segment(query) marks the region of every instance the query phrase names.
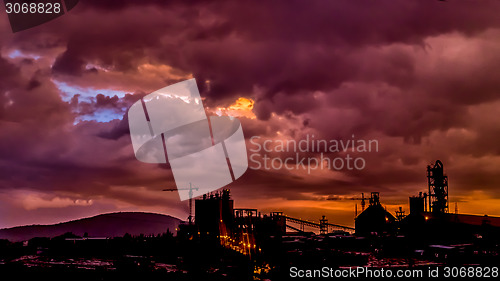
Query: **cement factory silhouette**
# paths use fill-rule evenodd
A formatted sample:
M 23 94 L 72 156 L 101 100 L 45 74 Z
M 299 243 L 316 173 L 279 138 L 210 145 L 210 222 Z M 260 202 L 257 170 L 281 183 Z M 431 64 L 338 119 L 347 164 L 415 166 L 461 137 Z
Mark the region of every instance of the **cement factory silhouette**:
M 302 266 L 308 264 L 316 267 L 320 265 L 335 266 L 404 266 L 411 267 L 433 264 L 492 264 L 499 266 L 500 217 L 453 214 L 449 213 L 448 190 L 448 178 L 445 174 L 443 163 L 439 160 L 427 167 L 428 190 L 416 196 L 409 197 L 410 213 L 406 216 L 400 207 L 394 216 L 381 205 L 379 192 L 372 192 L 369 201 L 369 206 L 364 210 L 365 198 L 361 197 L 363 210 L 355 219 L 355 228 L 331 223 L 323 216 L 318 223 L 286 216 L 281 211 L 263 215 L 256 209 L 241 209 L 235 208 L 228 189 L 207 195 L 195 201 L 195 223 L 181 225 L 178 235 L 190 239 L 197 239 L 206 243 L 219 243 L 223 246 L 258 260 L 263 259 L 266 265 L 273 265 L 274 274 L 282 279 L 286 274 L 281 270 L 287 270 L 291 265 Z M 315 233 L 305 231 L 305 227 L 320 230 Z
M 333 233 L 355 234 L 356 236 L 383 235 L 403 235 L 434 238 L 441 237 L 448 239 L 474 237 L 484 237 L 497 232 L 500 228 L 500 217 L 453 214 L 449 213 L 448 192 L 448 178 L 444 173 L 443 163 L 438 159 L 435 164 L 427 167 L 428 188 L 427 192 L 420 192 L 418 196 L 409 197 L 410 214 L 406 216 L 401 207 L 394 216 L 384 208 L 380 201 L 380 192 L 370 192 L 369 205 L 365 210 L 365 197 L 351 199 L 360 199 L 363 210 L 355 219 L 355 228 L 331 223 L 323 216 L 318 223 L 287 216 L 281 212 L 274 212 L 263 215 L 256 209 L 241 209 L 235 208 L 228 189 L 206 195 L 201 199 L 195 200 L 195 223 L 181 225 L 179 235 L 202 240 L 220 240 L 221 244 L 249 253 L 256 251 L 258 242 L 266 237 L 287 235 L 287 228 L 301 234 L 305 234 L 305 227 L 318 229 L 320 235 L 327 235 Z
M 427 272 L 430 267 L 443 268 L 454 266 L 473 266 L 482 270 L 487 268 L 491 277 L 498 277 L 498 267 L 500 263 L 500 217 L 468 215 L 449 213 L 448 182 L 442 161 L 438 161 L 427 167 L 427 190 L 409 198 L 409 214 L 405 215 L 401 208 L 393 215 L 384 208 L 379 192 L 372 192 L 369 198 L 348 198 L 354 200 L 361 200 L 362 212 L 356 216 L 354 228 L 329 222 L 324 216 L 317 222 L 287 216 L 282 212 L 261 213 L 256 209 L 235 208 L 228 189 L 212 193 L 195 200 L 195 217 L 178 225 L 176 237 L 168 230 L 163 235 L 151 236 L 146 235 L 105 238 L 80 237 L 71 233 L 54 238 L 36 238 L 17 243 L 0 242 L 0 270 L 18 276 L 22 279 L 44 277 L 56 280 L 118 280 L 128 280 L 133 277 L 148 280 L 288 280 L 298 276 L 306 269 L 322 273 L 325 268 L 333 270 L 386 268 L 408 270 L 410 277 L 418 277 L 418 273 Z M 365 199 L 369 203 L 365 209 Z

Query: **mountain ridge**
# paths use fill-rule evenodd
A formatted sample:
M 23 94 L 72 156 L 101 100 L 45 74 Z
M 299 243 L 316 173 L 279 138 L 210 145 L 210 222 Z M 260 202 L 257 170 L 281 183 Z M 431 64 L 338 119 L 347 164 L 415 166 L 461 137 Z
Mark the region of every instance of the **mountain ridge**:
M 13 227 L 0 229 L 0 239 L 6 239 L 13 242 L 25 241 L 35 237 L 54 237 L 69 232 L 82 237 L 86 232 L 91 237 L 113 237 L 122 236 L 126 233 L 133 235 L 138 235 L 143 234 L 148 235 L 152 234 L 155 235 L 166 232 L 168 228 L 172 233 L 183 220 L 167 215 L 144 212 L 115 212 L 113 213 L 107 213 L 89 217 L 62 222 L 54 224 L 37 224 Z

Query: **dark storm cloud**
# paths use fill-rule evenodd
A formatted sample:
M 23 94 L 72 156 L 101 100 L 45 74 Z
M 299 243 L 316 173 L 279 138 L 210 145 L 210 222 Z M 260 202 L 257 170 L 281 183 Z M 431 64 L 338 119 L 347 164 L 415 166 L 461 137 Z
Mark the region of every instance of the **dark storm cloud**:
M 2 57 L 0 57 L 0 74 L 2 78 L 1 80 L 0 78 L 0 86 L 3 91 L 7 90 L 15 84 L 17 79 L 16 79 L 19 72 L 19 70 L 16 66 L 11 63 L 10 63 Z
M 500 1 L 390 1 L 132 1 L 96 1 L 83 1 L 67 15 L 51 22 L 13 35 L 3 22 L 0 27 L 5 36 L 0 37 L 5 58 L 0 58 L 0 121 L 1 189 L 24 188 L 46 192 L 57 191 L 87 198 L 111 198 L 137 205 L 160 204 L 164 200 L 132 192 L 133 188 L 140 187 L 155 191 L 174 184 L 168 166 L 142 164 L 135 160 L 128 136 L 127 116 L 123 110 L 149 92 L 183 79 L 191 73 L 197 80 L 205 106 L 212 108 L 228 104 L 240 97 L 252 98 L 255 102 L 254 112 L 257 119 L 242 119 L 245 136 L 276 137 L 278 130 L 284 137 L 299 138 L 312 131 L 319 138 L 350 138 L 353 133 L 358 137 L 377 138 L 381 143 L 380 153 L 367 155 L 367 169 L 361 172 L 347 171 L 339 178 L 315 178 L 309 175 L 250 171 L 232 186 L 238 195 L 303 200 L 305 191 L 318 195 L 361 193 L 375 189 L 399 197 L 398 188 L 407 189 L 425 185 L 425 165 L 438 158 L 449 164 L 449 171 L 465 184 L 455 187 L 462 192 L 476 179 L 482 184 L 474 188 L 491 191 L 492 196 L 498 196 L 494 172 L 479 166 L 475 177 L 462 176 L 469 168 L 453 162 L 459 157 L 497 157 L 500 153 L 498 123 L 493 122 L 498 106 L 500 43 L 498 39 Z M 53 83 L 53 79 L 82 87 L 127 89 L 124 97 L 99 95 L 85 100 L 77 95 L 65 103 Z M 123 119 L 106 122 L 86 121 L 75 122 L 79 116 L 94 113 L 104 109 L 123 115 Z M 8 59 L 8 54 L 15 50 L 42 58 Z M 485 103 L 493 106 L 483 109 Z
M 85 97 L 83 101 L 80 101 L 80 94 L 74 95 L 71 99 L 70 104 L 74 111 L 79 115 L 90 115 L 95 113 L 103 109 L 107 109 L 115 112 L 116 113 L 123 113 L 134 103 L 141 98 L 146 94 L 140 93 L 134 94 L 126 94 L 122 99 L 116 95 L 112 96 L 106 96 L 102 94 L 98 94 L 94 97 Z
M 498 25 L 500 21 L 493 16 L 492 11 L 500 5 L 492 0 L 483 5 L 474 5 L 469 1 L 462 2 L 447 6 L 437 1 L 422 2 L 410 1 L 383 1 L 358 3 L 354 1 L 337 1 L 326 4 L 322 1 L 245 1 L 221 6 L 213 6 L 212 12 L 223 22 L 231 26 L 232 32 L 215 42 L 197 41 L 187 43 L 182 51 L 187 55 L 188 67 L 195 69 L 196 76 L 206 77 L 213 80 L 213 89 L 220 95 L 250 90 L 256 84 L 265 87 L 270 95 L 283 91 L 290 93 L 306 90 L 324 90 L 336 88 L 341 82 L 355 78 L 362 72 L 363 61 L 354 60 L 352 54 L 364 46 L 378 46 L 399 43 L 423 45 L 425 37 L 456 31 L 473 34 Z M 391 54 L 387 66 L 393 65 L 401 69 L 411 69 L 411 61 L 396 54 Z M 240 40 L 232 40 L 232 36 Z
M 76 55 L 71 53 L 71 51 L 66 51 L 57 57 L 52 68 L 53 72 L 57 74 L 77 75 L 78 76 L 82 74 L 85 68 L 85 61 Z M 68 50 L 72 50 L 69 47 Z
M 63 192 L 77 198 L 110 198 L 145 206 L 165 203 L 165 198 L 141 197 L 134 193 L 125 190 L 144 185 L 153 190 L 160 190 L 172 178 L 169 170 L 153 165 L 140 165 L 129 150 L 128 125 L 125 130 L 124 119 L 105 123 L 90 121 L 73 124 L 76 117 L 71 104 L 62 101 L 59 91 L 50 80 L 50 72 L 35 71 L 36 75 L 32 77 L 23 75 L 17 68 L 2 60 L 6 68 L 10 67 L 11 71 L 7 75 L 10 79 L 1 85 L 6 85 L 0 100 L 2 109 L 0 117 L 1 130 L 0 147 L 0 186 L 3 191 L 30 190 L 45 192 Z M 145 94 L 139 92 L 135 95 L 128 94 L 121 98 L 98 95 L 92 103 L 86 103 L 90 111 L 102 108 L 126 108 Z M 38 86 L 27 88 L 22 85 L 32 85 L 35 78 Z
M 379 1 L 360 4 L 352 1 L 339 1 L 329 4 L 322 1 L 278 1 L 208 2 L 190 3 L 189 8 L 178 2 L 156 8 L 162 13 L 154 13 L 150 7 L 159 4 L 155 1 L 142 6 L 126 2 L 115 4 L 91 1 L 87 3 L 81 3 L 81 9 L 74 11 L 76 15 L 66 21 L 67 25 L 53 28 L 54 32 L 65 33 L 68 38 L 67 49 L 57 60 L 52 69 L 65 71 L 69 74 L 80 74 L 83 66 L 82 59 L 87 61 L 98 60 L 104 65 L 112 66 L 119 70 L 133 70 L 138 59 L 145 56 L 193 73 L 200 80 L 211 79 L 212 85 L 211 98 L 251 91 L 254 85 L 264 86 L 271 96 L 282 91 L 288 94 L 305 90 L 311 91 L 333 89 L 344 81 L 355 78 L 364 70 L 351 59 L 357 49 L 367 46 L 378 46 L 396 43 L 423 45 L 426 37 L 454 31 L 473 34 L 498 25 L 500 21 L 491 15 L 499 4 L 494 1 L 487 1 L 478 6 L 468 1 L 447 5 L 438 1 L 421 2 L 414 1 Z M 411 59 L 394 53 L 388 56 L 386 65 L 408 72 L 411 80 Z M 92 7 L 103 5 L 116 13 L 93 12 Z M 401 83 L 396 72 L 393 82 Z

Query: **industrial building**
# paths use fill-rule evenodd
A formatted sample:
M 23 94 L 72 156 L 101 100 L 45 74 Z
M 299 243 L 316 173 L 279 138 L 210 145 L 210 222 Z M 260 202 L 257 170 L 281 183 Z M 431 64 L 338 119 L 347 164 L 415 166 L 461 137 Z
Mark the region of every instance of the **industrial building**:
M 364 236 L 365 235 L 387 233 L 393 233 L 396 229 L 396 218 L 390 213 L 381 205 L 380 200 L 379 192 L 372 192 L 369 201 L 369 207 L 360 214 L 355 218 L 355 231 L 356 235 Z
M 190 227 L 197 238 L 203 241 L 218 241 L 223 245 L 245 254 L 257 253 L 261 250 L 258 242 L 260 237 L 278 236 L 286 233 L 286 229 L 285 218 L 281 212 L 274 212 L 268 215 L 262 215 L 255 209 L 242 209 L 234 208 L 234 203 L 230 196 L 230 191 L 226 189 L 219 192 L 210 193 L 205 195 L 200 199 L 195 200 L 195 224 Z M 187 230 L 190 226 L 184 226 Z
M 234 208 L 234 201 L 231 199 L 229 190 L 224 190 L 204 195 L 201 199 L 195 200 L 195 220 L 194 224 L 189 224 L 181 225 L 177 235 L 186 237 L 190 239 L 198 239 L 205 242 L 216 241 L 222 245 L 245 254 L 251 255 L 261 252 L 261 243 L 271 237 L 281 237 L 287 235 L 287 229 L 300 233 L 305 233 L 305 227 L 318 229 L 321 234 L 326 234 L 334 230 L 351 231 L 355 229 L 350 227 L 329 223 L 325 216 L 317 223 L 287 216 L 280 212 L 272 212 L 268 214 L 261 214 L 257 209 L 241 208 Z M 376 209 L 376 202 L 374 201 L 373 208 Z M 295 224 L 297 227 L 290 225 Z
M 374 234 L 394 234 L 403 235 L 420 239 L 441 239 L 445 240 L 462 239 L 469 239 L 475 237 L 480 237 L 496 235 L 500 234 L 500 217 L 458 214 L 449 213 L 448 186 L 448 178 L 444 172 L 444 164 L 438 159 L 434 164 L 427 167 L 427 192 L 420 192 L 418 196 L 409 197 L 409 208 L 410 212 L 406 217 L 400 206 L 400 210 L 396 212 L 396 217 L 385 210 L 381 204 L 378 192 L 373 192 L 370 201 L 370 206 L 355 218 L 356 236 L 364 236 Z
M 364 194 L 361 198 L 348 198 L 354 200 L 361 200 L 362 212 L 355 217 L 355 228 L 329 223 L 324 215 L 318 222 L 314 222 L 286 216 L 281 212 L 273 212 L 269 214 L 262 214 L 256 209 L 250 209 L 234 208 L 234 202 L 231 198 L 229 189 L 205 195 L 201 198 L 195 200 L 195 218 L 194 222 L 180 226 L 178 234 L 189 239 L 198 239 L 202 241 L 212 241 L 245 254 L 254 254 L 260 252 L 261 242 L 270 237 L 281 237 L 291 233 L 287 229 L 299 234 L 306 234 L 305 228 L 314 228 L 324 235 L 331 233 L 351 233 L 358 237 L 395 235 L 423 240 L 442 239 L 448 241 L 500 235 L 500 217 L 454 214 L 449 213 L 448 188 L 448 178 L 444 172 L 444 164 L 439 160 L 427 167 L 427 190 L 409 198 L 409 214 L 405 215 L 401 207 L 394 216 L 382 205 L 379 192 L 372 192 L 366 210 Z
M 428 190 L 424 193 L 420 192 L 418 196 L 409 197 L 410 214 L 404 218 L 401 223 L 401 232 L 410 237 L 418 235 L 421 239 L 432 238 L 445 240 L 462 239 L 469 239 L 475 237 L 482 237 L 500 235 L 500 217 L 493 217 L 486 215 L 472 215 L 453 213 L 449 213 L 448 188 L 448 178 L 444 173 L 444 166 L 442 162 L 437 160 L 434 165 L 427 166 Z
M 292 265 L 328 266 L 341 267 L 363 266 L 402 267 L 426 266 L 431 262 L 438 264 L 472 264 L 497 265 L 499 260 L 500 218 L 483 215 L 469 215 L 449 213 L 448 186 L 448 178 L 444 172 L 444 166 L 441 160 L 427 167 L 427 186 L 425 192 L 419 192 L 417 196 L 409 197 L 409 214 L 405 215 L 402 206 L 393 215 L 383 204 L 383 199 L 378 192 L 371 192 L 370 197 L 331 197 L 327 200 L 361 200 L 361 212 L 356 214 L 353 228 L 332 223 L 324 216 L 315 222 L 288 216 L 282 212 L 272 212 L 264 215 L 254 208 L 236 208 L 229 190 L 223 190 L 209 194 L 194 200 L 195 213 L 194 220 L 189 221 L 179 227 L 178 237 L 190 240 L 187 245 L 194 245 L 227 250 L 236 255 L 247 258 L 255 264 L 254 272 L 272 272 L 280 277 Z

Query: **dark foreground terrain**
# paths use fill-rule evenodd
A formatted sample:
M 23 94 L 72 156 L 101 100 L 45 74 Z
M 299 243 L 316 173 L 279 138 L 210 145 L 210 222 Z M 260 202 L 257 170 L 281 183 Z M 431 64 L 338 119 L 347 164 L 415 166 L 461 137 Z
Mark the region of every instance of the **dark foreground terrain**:
M 249 255 L 222 247 L 215 241 L 203 241 L 178 237 L 168 231 L 160 235 L 152 236 L 139 235 L 135 236 L 127 234 L 121 237 L 103 238 L 82 237 L 69 233 L 53 238 L 34 238 L 24 242 L 0 241 L 0 272 L 5 276 L 16 276 L 16 280 L 211 280 L 294 280 L 302 278 L 290 278 L 290 268 L 295 267 L 299 269 L 319 269 L 326 267 L 334 269 L 345 269 L 361 267 L 369 268 L 401 269 L 422 270 L 426 275 L 429 268 L 441 267 L 441 275 L 443 267 L 500 267 L 500 249 L 497 242 L 480 238 L 462 243 L 455 241 L 451 244 L 433 243 L 438 241 L 413 241 L 401 236 L 387 236 L 357 237 L 346 234 L 314 235 L 298 234 L 270 238 L 262 244 L 262 253 Z M 360 280 L 365 278 L 342 278 Z

